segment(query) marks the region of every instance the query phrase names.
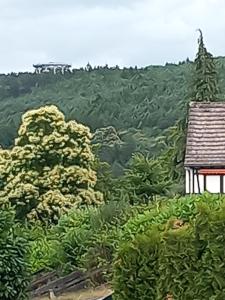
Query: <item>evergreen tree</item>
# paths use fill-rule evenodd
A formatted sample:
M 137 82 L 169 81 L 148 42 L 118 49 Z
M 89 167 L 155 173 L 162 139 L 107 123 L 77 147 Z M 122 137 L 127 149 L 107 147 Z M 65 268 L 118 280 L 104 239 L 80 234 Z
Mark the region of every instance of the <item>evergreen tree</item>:
M 198 101 L 214 101 L 217 99 L 218 89 L 217 74 L 214 60 L 212 54 L 208 52 L 204 44 L 202 32 L 199 28 L 200 35 L 198 41 L 198 50 L 195 61 L 194 62 L 195 66 L 194 87 L 193 96 L 193 100 Z
M 165 195 L 169 189 L 171 185 L 171 181 L 167 177 L 165 173 L 163 164 L 161 164 L 159 160 L 146 157 L 142 154 L 138 153 L 133 156 L 130 162 L 129 167 L 126 171 L 125 174 L 121 180 L 122 187 L 124 190 L 124 194 L 128 193 L 130 202 L 131 204 L 138 203 L 136 204 L 147 203 L 155 198 L 153 196 L 160 195 Z

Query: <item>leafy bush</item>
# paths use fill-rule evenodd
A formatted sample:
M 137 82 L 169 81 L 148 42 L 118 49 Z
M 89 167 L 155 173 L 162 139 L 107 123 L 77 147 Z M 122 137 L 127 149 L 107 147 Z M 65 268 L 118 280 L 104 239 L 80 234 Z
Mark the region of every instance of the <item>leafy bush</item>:
M 130 241 L 122 242 L 115 261 L 114 280 L 115 299 L 123 300 L 134 299 L 158 300 L 171 298 L 175 300 L 182 299 L 186 300 L 191 299 L 201 300 L 206 299 L 224 299 L 225 295 L 225 284 L 224 280 L 225 274 L 225 250 L 224 246 L 225 242 L 225 197 L 203 195 L 203 196 L 182 198 L 184 209 L 186 206 L 186 211 L 181 210 L 180 202 L 170 203 L 167 207 L 168 219 L 165 214 L 166 211 L 164 207 L 164 220 L 159 218 L 147 226 L 145 233 L 136 236 Z M 196 200 L 195 206 L 190 205 L 192 198 Z M 192 215 L 189 214 L 191 207 L 193 211 Z
M 88 270 L 95 268 L 100 267 L 107 272 L 112 262 L 114 253 L 121 235 L 121 225 L 124 224 L 132 213 L 129 205 L 124 202 L 110 202 L 97 207 L 88 207 L 80 209 L 75 208 L 70 210 L 69 212 L 61 217 L 58 224 L 48 229 L 43 229 L 43 227 L 33 226 L 27 234 L 30 239 L 29 263 L 33 272 L 43 269 L 47 270 L 52 268 L 56 268 L 60 271 L 67 273 L 77 268 Z
M 123 240 L 129 240 L 134 238 L 138 234 L 143 233 L 147 231 L 151 225 L 156 224 L 165 224 L 170 218 L 181 219 L 185 222 L 187 222 L 192 219 L 197 215 L 198 211 L 198 205 L 202 203 L 206 203 L 209 207 L 213 208 L 218 206 L 224 202 L 224 198 L 219 195 L 214 195 L 207 193 L 201 195 L 195 195 L 170 199 L 164 199 L 162 198 L 147 207 L 140 213 L 136 214 L 127 221 L 123 227 Z
M 135 240 L 130 243 L 126 243 L 122 245 L 117 256 L 116 260 L 114 264 L 114 277 L 113 286 L 115 293 L 115 299 L 122 300 L 138 299 L 145 300 L 151 300 L 156 299 L 156 287 L 158 279 L 158 250 L 160 239 L 158 230 L 148 232 L 150 236 L 144 235 L 138 236 Z
M 127 220 L 129 213 L 129 207 L 126 203 L 118 202 L 111 202 L 107 204 L 104 204 L 97 208 L 92 207 L 79 210 L 72 210 L 66 215 L 61 218 L 57 227 L 60 233 L 61 244 L 63 245 L 66 260 L 67 268 L 72 269 L 79 267 L 87 269 L 91 269 L 97 267 L 107 268 L 112 261 L 112 255 L 115 249 L 115 245 L 119 239 L 119 226 Z
M 30 268 L 33 274 L 42 270 L 48 270 L 62 266 L 65 261 L 63 248 L 59 237 L 54 235 L 52 231 L 47 232 L 39 230 L 39 233 L 35 236 L 37 237 L 30 242 L 29 246 L 28 259 Z
M 20 300 L 27 299 L 27 294 L 26 290 L 29 283 L 28 278 L 28 266 L 25 258 L 27 249 L 27 243 L 25 239 L 17 234 L 14 222 L 14 212 L 10 209 L 3 209 L 1 206 L 0 215 L 0 299 L 9 300 Z

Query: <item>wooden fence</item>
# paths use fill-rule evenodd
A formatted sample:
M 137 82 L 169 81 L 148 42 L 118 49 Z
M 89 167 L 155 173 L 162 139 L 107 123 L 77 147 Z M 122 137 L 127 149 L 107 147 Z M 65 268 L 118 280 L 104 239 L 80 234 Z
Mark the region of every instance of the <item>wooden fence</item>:
M 35 280 L 31 283 L 30 290 L 31 296 L 34 297 L 48 295 L 49 291 L 49 290 L 53 290 L 55 294 L 55 295 L 59 295 L 63 293 L 73 291 L 77 291 L 88 286 L 93 279 L 96 278 L 101 275 L 101 270 L 92 270 L 94 271 L 84 273 L 80 271 L 77 271 L 73 272 L 66 276 L 59 278 L 57 276 L 56 272 L 51 272 L 34 279 Z

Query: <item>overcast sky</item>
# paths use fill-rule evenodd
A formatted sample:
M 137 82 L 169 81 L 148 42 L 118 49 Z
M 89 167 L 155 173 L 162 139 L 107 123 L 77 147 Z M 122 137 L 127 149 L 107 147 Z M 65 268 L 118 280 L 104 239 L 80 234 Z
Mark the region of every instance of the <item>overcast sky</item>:
M 195 29 L 202 28 L 207 49 L 215 56 L 225 55 L 225 0 L 0 0 L 0 73 L 7 72 L 32 70 L 32 63 L 55 61 L 70 63 L 75 67 L 85 66 L 89 62 L 93 65 L 102 65 L 139 66 L 146 66 L 152 64 L 165 64 L 165 62 L 176 62 L 184 60 L 188 57 L 193 60 L 196 51 L 198 34 Z

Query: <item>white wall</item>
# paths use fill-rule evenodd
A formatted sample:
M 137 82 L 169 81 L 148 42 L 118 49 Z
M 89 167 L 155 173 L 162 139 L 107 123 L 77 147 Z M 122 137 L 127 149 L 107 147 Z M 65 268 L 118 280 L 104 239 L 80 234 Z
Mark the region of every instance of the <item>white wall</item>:
M 197 176 L 195 173 L 194 178 L 194 191 L 192 192 L 197 193 L 199 193 L 199 189 L 200 187 L 200 193 L 203 193 L 204 191 L 204 176 L 199 174 L 198 176 L 199 180 L 198 180 L 197 181 Z M 199 181 L 199 185 L 198 187 L 198 182 Z
M 186 168 L 185 175 L 185 184 L 186 188 L 185 191 L 186 189 L 186 194 L 192 193 L 191 192 L 189 189 L 189 172 Z
M 208 192 L 215 193 L 220 193 L 220 176 L 214 175 L 207 175 L 206 178 L 206 189 Z

